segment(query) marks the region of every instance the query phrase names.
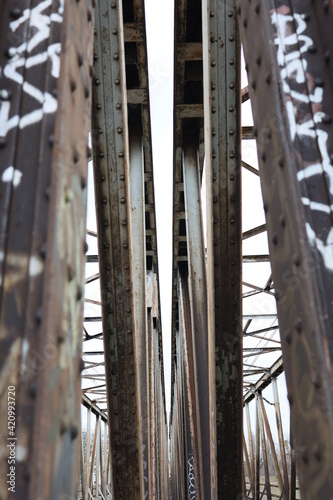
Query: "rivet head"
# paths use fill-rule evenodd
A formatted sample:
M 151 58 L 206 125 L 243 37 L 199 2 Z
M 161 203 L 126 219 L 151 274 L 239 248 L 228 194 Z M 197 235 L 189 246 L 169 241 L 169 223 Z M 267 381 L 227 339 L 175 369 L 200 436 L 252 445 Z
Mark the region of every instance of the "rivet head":
M 42 309 L 41 308 L 37 309 L 37 310 L 35 314 L 35 320 L 38 325 L 40 325 L 42 320 Z
M 121 109 L 121 104 L 119 103 L 116 104 L 116 109 L 119 110 Z
M 265 81 L 267 85 L 270 85 L 271 81 L 271 74 L 269 73 L 268 72 L 265 76 Z
M 78 66 L 81 67 L 83 64 L 83 56 L 80 54 L 78 54 L 77 58 L 78 62 Z
M 93 56 L 94 61 L 97 61 L 99 58 L 97 54 L 95 52 Z
M 45 260 L 46 256 L 47 246 L 45 242 L 40 246 L 39 253 L 40 255 L 43 260 Z
M 77 86 L 75 81 L 73 79 L 70 84 L 71 90 L 73 92 L 76 90 Z
M 102 107 L 100 103 L 99 102 L 96 106 L 97 110 L 101 110 Z
M 101 83 L 99 79 L 96 79 L 95 81 L 95 85 L 97 86 L 101 85 L 99 84 Z
M 308 47 L 308 52 L 312 54 L 316 53 L 317 51 L 317 49 L 315 45 L 312 45 Z
M 284 215 L 282 215 L 284 214 L 280 215 L 279 220 L 281 226 L 284 227 L 285 227 L 286 223 L 286 220 Z
M 329 124 L 333 121 L 332 120 L 331 116 L 330 116 L 326 114 L 322 117 L 322 122 L 325 124 Z
M 290 330 L 288 330 L 290 329 L 286 330 L 284 337 L 285 341 L 289 344 L 291 344 L 292 338 L 292 334 Z
M 125 220 L 122 221 L 122 226 L 127 226 L 127 221 Z
M 4 148 L 7 144 L 7 141 L 5 137 L 0 137 L 0 148 Z
M 251 87 L 253 88 L 254 91 L 256 88 L 256 82 L 254 79 L 251 83 Z
M 232 128 L 229 132 L 229 135 L 234 135 L 234 131 Z
M 216 66 L 216 62 L 215 61 L 211 61 L 211 66 L 214 67 Z
M 123 181 L 125 180 L 125 176 L 124 175 L 120 175 L 120 180 Z
M 117 127 L 117 133 L 120 134 L 122 133 L 122 128 L 121 127 Z
M 257 4 L 256 5 L 254 9 L 257 15 L 260 13 L 260 4 L 259 3 Z
M 119 79 L 115 79 L 115 83 L 114 81 L 115 85 L 119 85 L 120 84 L 120 80 Z
M 111 8 L 114 9 L 116 8 L 116 3 L 114 2 L 112 3 L 111 4 Z
M 330 61 L 330 52 L 328 49 L 326 52 L 325 50 L 324 56 L 325 62 L 328 64 Z
M 297 318 L 294 323 L 294 327 L 297 332 L 301 333 L 302 329 L 302 323 L 301 318 Z
M 10 16 L 12 19 L 16 19 L 20 18 L 22 14 L 22 10 L 20 8 L 16 7 L 15 7 L 10 10 Z
M 313 453 L 315 457 L 318 461 L 321 461 L 322 456 L 321 447 L 319 443 L 315 443 L 313 447 Z
M 293 262 L 297 267 L 300 266 L 301 262 L 301 258 L 299 254 L 300 253 L 295 253 L 293 257 Z
M 67 267 L 67 277 L 69 282 L 71 282 L 73 279 L 75 275 L 75 272 L 72 266 L 69 264 Z
M 90 10 L 87 10 L 87 21 L 90 22 L 92 21 L 92 14 Z
M 319 389 L 321 386 L 321 378 L 319 374 L 314 374 L 312 378 L 312 382 L 315 388 Z
M 76 297 L 77 301 L 80 301 L 82 299 L 83 293 L 82 286 L 80 285 L 77 286 Z
M 285 167 L 284 166 L 284 158 L 282 157 L 281 156 L 278 160 L 278 166 L 281 168 Z
M 119 58 L 119 54 L 117 53 L 115 53 L 113 57 L 115 59 L 113 60 L 118 60 Z
M 256 63 L 259 67 L 261 64 L 261 56 L 259 56 L 261 55 L 257 56 L 256 61 Z
M 244 18 L 243 23 L 244 28 L 247 28 L 247 19 L 245 19 Z
M 113 29 L 112 32 L 114 35 L 117 35 L 118 31 L 117 29 Z
M 85 363 L 83 359 L 81 358 L 79 362 L 79 373 L 82 373 L 85 368 Z
M 232 106 L 229 107 L 229 112 L 233 112 L 234 111 L 234 107 Z
M 275 245 L 277 245 L 278 241 L 278 237 L 277 234 L 273 234 L 272 238 L 271 239 L 272 243 Z
M 316 87 L 324 87 L 324 83 L 323 79 L 318 77 L 319 78 L 315 78 L 314 83 Z
M 307 449 L 308 448 L 304 447 L 300 449 L 300 455 L 302 460 L 306 465 L 308 462 L 308 454 Z
M 29 393 L 32 399 L 35 399 L 37 394 L 37 388 L 36 381 L 32 381 L 29 387 Z
M 79 430 L 77 425 L 72 425 L 70 429 L 70 431 L 71 439 L 73 440 L 78 436 Z

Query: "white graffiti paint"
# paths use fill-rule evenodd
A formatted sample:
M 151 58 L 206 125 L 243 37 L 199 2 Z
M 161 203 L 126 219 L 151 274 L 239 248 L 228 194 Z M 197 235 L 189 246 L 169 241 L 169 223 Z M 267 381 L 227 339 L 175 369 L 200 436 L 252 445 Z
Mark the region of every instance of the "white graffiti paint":
M 60 0 L 58 12 L 50 14 L 45 14 L 45 11 L 52 6 L 52 0 L 44 0 L 31 9 L 25 9 L 20 18 L 10 23 L 10 30 L 14 34 L 22 24 L 29 23 L 29 28 L 33 33 L 32 37 L 28 41 L 24 41 L 17 47 L 10 48 L 9 53 L 11 57 L 5 67 L 0 69 L 0 73 L 8 79 L 22 86 L 22 90 L 37 101 L 37 106 L 35 110 L 23 116 L 15 115 L 11 117 L 11 101 L 5 100 L 7 91 L 3 90 L 1 94 L 2 101 L 0 103 L 0 137 L 6 137 L 9 131 L 17 126 L 22 129 L 39 122 L 43 119 L 44 114 L 48 114 L 55 113 L 57 109 L 57 102 L 56 98 L 47 92 L 43 92 L 39 89 L 24 79 L 20 71 L 24 68 L 28 69 L 51 60 L 51 75 L 55 78 L 59 78 L 60 70 L 60 62 L 61 44 L 57 43 L 51 44 L 46 51 L 33 54 L 32 53 L 41 43 L 49 38 L 52 23 L 63 23 L 64 0 Z
M 16 168 L 15 170 L 13 166 L 8 166 L 5 170 L 2 175 L 1 180 L 6 183 L 12 183 L 14 187 L 16 187 L 20 184 L 23 173 L 17 169 Z
M 44 266 L 43 262 L 40 258 L 35 256 L 31 256 L 29 263 L 29 276 L 32 277 L 38 276 L 43 270 Z
M 324 91 L 322 87 L 309 84 L 308 64 L 302 55 L 308 52 L 309 47 L 313 45 L 313 40 L 305 34 L 307 26 L 305 15 L 285 13 L 274 11 L 271 16 L 272 23 L 276 30 L 275 43 L 277 47 L 277 56 L 283 88 L 286 98 L 286 109 L 289 123 L 290 135 L 293 142 L 306 145 L 311 138 L 317 146 L 319 153 L 317 162 L 306 166 L 297 175 L 299 183 L 316 175 L 324 175 L 328 181 L 329 194 L 333 196 L 333 168 L 331 164 L 328 149 L 328 133 L 319 126 L 323 123 L 325 114 L 322 110 Z M 308 221 L 306 227 L 308 238 L 311 246 L 316 248 L 321 254 L 326 268 L 333 271 L 333 234 L 331 230 L 325 241 L 318 237 Z M 303 195 L 302 199 L 303 205 L 314 211 L 318 211 L 327 214 L 332 214 L 333 209 L 332 205 L 311 200 Z M 312 117 L 310 113 L 303 122 L 298 123 L 296 117 L 299 106 L 304 103 L 311 104 L 313 112 Z M 302 92 L 296 91 L 292 86 L 292 82 L 301 85 Z M 292 30 L 296 25 L 296 31 Z
M 194 463 L 193 454 L 189 454 L 188 465 L 188 496 L 189 500 L 195 500 L 196 498 L 196 489 L 195 480 Z

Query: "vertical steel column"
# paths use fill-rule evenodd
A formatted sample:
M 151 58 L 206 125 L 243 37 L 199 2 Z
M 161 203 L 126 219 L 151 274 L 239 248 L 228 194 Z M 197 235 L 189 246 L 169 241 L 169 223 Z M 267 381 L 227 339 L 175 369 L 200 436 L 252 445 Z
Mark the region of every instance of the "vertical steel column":
M 260 496 L 260 423 L 259 421 L 260 417 L 259 396 L 257 392 L 255 397 L 256 407 L 256 415 L 255 438 L 255 483 L 254 500 L 259 500 Z
M 270 446 L 275 471 L 281 495 L 283 499 L 287 500 L 286 494 L 285 490 L 282 476 L 278 460 L 272 435 L 266 411 L 262 397 L 260 395 L 259 399 L 261 412 L 260 413 L 264 421 L 266 432 Z
M 287 463 L 286 458 L 284 438 L 282 423 L 281 413 L 280 409 L 279 396 L 278 391 L 277 380 L 274 376 L 272 379 L 273 394 L 274 398 L 275 409 L 277 428 L 279 441 L 280 455 L 280 459 L 283 472 L 284 493 L 287 499 L 289 498 L 289 481 Z
M 81 394 L 80 387 L 82 304 L 82 289 L 84 282 L 84 253 L 86 198 L 87 145 L 90 120 L 90 68 L 92 53 L 93 9 L 90 1 L 75 2 L 18 0 L 14 3 L 5 0 L 1 5 L 0 34 L 0 62 L 1 72 L 0 95 L 0 368 L 3 400 L 0 411 L 0 421 L 6 444 L 12 443 L 7 437 L 15 439 L 15 497 L 20 498 L 57 498 L 60 493 L 74 495 L 79 473 L 79 422 Z M 8 473 L 8 450 L 3 441 L 0 462 L 0 496 L 5 500 L 11 494 L 5 479 Z M 15 411 L 15 426 L 8 427 L 8 394 L 7 387 L 14 387 Z
M 291 425 L 290 427 L 290 483 L 289 500 L 296 500 L 296 461 L 294 445 L 294 442 Z
M 302 497 L 311 498 L 329 498 L 333 489 L 333 381 L 332 373 L 333 347 L 333 317 L 332 180 L 333 108 L 331 55 L 333 47 L 331 32 L 333 17 L 331 3 L 306 0 L 262 0 L 254 3 L 237 0 L 245 55 L 258 149 L 260 170 L 273 276 L 277 300 L 277 306 L 289 400 L 292 410 L 292 424 Z
M 240 147 L 241 136 L 240 125 L 240 45 L 236 20 L 235 3 L 215 0 L 202 0 L 203 32 L 204 107 L 205 133 L 205 158 L 207 181 L 207 211 L 208 313 L 209 360 L 210 370 L 216 369 L 216 374 L 210 372 L 210 400 L 211 450 L 212 458 L 211 467 L 212 497 L 227 498 L 242 497 L 243 482 L 242 421 L 243 410 L 242 399 L 242 359 L 241 244 L 241 176 Z
M 250 413 L 249 408 L 249 404 L 247 403 L 246 402 L 245 406 L 247 425 L 249 444 L 250 461 L 251 465 L 252 475 L 250 479 L 251 484 L 253 488 L 253 494 L 254 496 L 255 486 L 255 468 L 254 449 L 252 431 Z
M 148 423 L 142 419 L 141 407 L 140 378 L 143 361 L 140 357 L 141 325 L 139 318 L 143 317 L 134 302 L 137 291 L 134 287 L 136 270 L 134 257 L 136 257 L 132 230 L 131 211 L 130 155 L 129 150 L 125 63 L 123 14 L 121 1 L 111 3 L 101 0 L 96 7 L 95 69 L 93 113 L 93 141 L 95 192 L 97 216 L 103 331 L 104 340 L 112 474 L 112 493 L 115 498 L 144 498 L 144 465 L 141 427 Z M 145 273 L 141 279 L 145 282 Z M 138 325 L 140 330 L 137 335 Z
M 267 456 L 267 452 L 266 441 L 264 425 L 263 418 L 260 412 L 259 419 L 259 423 L 261 439 L 261 444 L 263 461 L 265 477 L 265 491 L 267 499 L 267 500 L 271 500 L 272 496 L 271 495 L 270 478 L 268 461 Z
M 131 238 L 132 244 L 131 263 L 133 294 L 132 299 L 132 311 L 134 323 L 134 341 L 137 370 L 137 399 L 136 403 L 141 413 L 141 434 L 143 462 L 144 499 L 149 497 L 149 477 L 151 473 L 151 466 L 149 458 L 151 448 L 149 436 L 149 410 L 148 387 L 149 371 L 148 356 L 149 342 L 147 328 L 146 293 L 146 256 L 145 233 L 144 188 L 144 163 L 140 123 L 129 121 L 130 180 L 131 192 L 131 209 L 132 229 Z
M 199 432 L 197 436 L 199 456 L 199 482 L 197 489 L 202 498 L 209 498 L 211 489 L 210 478 L 210 442 L 209 419 L 209 393 L 207 389 L 209 385 L 208 374 L 208 348 L 207 325 L 207 305 L 205 259 L 200 197 L 200 183 L 198 163 L 198 155 L 195 136 L 184 133 L 183 138 L 183 171 L 185 203 L 189 285 L 189 292 L 191 319 L 191 329 L 193 352 L 193 369 L 194 389 L 198 404 L 196 408 L 196 416 Z
M 186 383 L 187 393 L 186 397 L 188 405 L 188 411 L 190 424 L 191 444 L 191 448 L 193 457 L 195 484 L 198 495 L 201 495 L 200 484 L 200 463 L 201 457 L 199 451 L 198 439 L 200 432 L 199 422 L 197 418 L 198 414 L 198 397 L 194 383 L 195 373 L 193 358 L 193 345 L 192 326 L 188 284 L 188 272 L 187 265 L 183 268 L 179 269 L 179 306 L 180 310 L 179 317 L 180 329 L 183 334 L 184 340 L 184 350 L 183 354 L 184 358 Z

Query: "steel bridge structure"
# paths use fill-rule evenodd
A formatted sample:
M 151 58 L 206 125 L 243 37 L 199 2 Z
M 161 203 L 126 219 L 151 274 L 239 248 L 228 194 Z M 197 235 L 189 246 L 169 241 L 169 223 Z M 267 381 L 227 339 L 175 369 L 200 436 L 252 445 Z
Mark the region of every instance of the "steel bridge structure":
M 0 384 L 1 399 L 0 499 L 58 500 L 87 499 L 235 500 L 248 499 L 332 499 L 333 486 L 333 90 L 333 0 L 178 0 L 174 6 L 173 213 L 172 315 L 171 342 L 171 408 L 166 407 L 165 355 L 163 346 L 148 70 L 148 54 L 144 0 L 3 0 L 0 5 Z M 87 226 L 87 192 L 94 185 L 95 227 Z

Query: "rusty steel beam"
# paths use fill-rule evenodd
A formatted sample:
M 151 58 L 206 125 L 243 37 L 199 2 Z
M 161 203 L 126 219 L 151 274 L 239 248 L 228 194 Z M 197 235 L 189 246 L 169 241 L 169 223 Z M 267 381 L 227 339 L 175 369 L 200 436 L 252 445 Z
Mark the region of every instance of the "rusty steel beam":
M 201 211 L 201 203 L 198 155 L 195 138 L 190 134 L 183 134 L 183 172 L 186 214 L 186 222 L 188 266 L 190 310 L 191 316 L 191 329 L 193 352 L 193 371 L 194 387 L 198 404 L 196 416 L 200 431 L 198 435 L 198 446 L 202 459 L 199 464 L 199 480 L 195 490 L 200 492 L 202 498 L 209 498 L 211 489 L 210 478 L 210 442 L 209 419 L 209 393 L 206 389 L 209 385 L 208 374 L 208 347 L 207 324 L 207 306 L 205 260 L 205 253 Z
M 139 373 L 136 352 L 136 327 L 133 312 L 132 298 L 134 294 L 131 275 L 132 247 L 130 169 L 126 87 L 123 17 L 122 2 L 109 4 L 103 1 L 98 3 L 96 10 L 95 65 L 95 74 L 93 100 L 93 147 L 94 169 L 101 293 L 101 298 L 103 313 L 103 336 L 104 342 L 110 441 L 112 452 L 111 456 L 113 487 L 112 495 L 116 498 L 144 498 L 144 470 L 141 431 L 141 407 Z
M 1 73 L 0 96 L 0 221 L 1 227 L 0 250 L 0 364 L 3 400 L 0 413 L 1 431 L 7 435 L 8 413 L 4 399 L 8 400 L 7 387 L 14 388 L 15 426 L 10 426 L 8 437 L 15 443 L 16 455 L 14 487 L 10 492 L 5 478 L 9 474 L 7 448 L 2 452 L 0 462 L 0 497 L 7 500 L 12 494 L 18 498 L 59 498 L 60 494 L 74 495 L 79 469 L 79 443 L 78 438 L 81 394 L 80 390 L 82 305 L 82 291 L 84 283 L 87 152 L 90 106 L 90 67 L 92 54 L 93 8 L 90 1 L 75 3 L 49 0 L 45 2 L 35 1 L 2 2 L 0 26 L 0 61 Z
M 204 0 L 202 4 L 203 36 L 204 108 L 204 125 L 207 197 L 207 255 L 208 269 L 207 273 L 208 293 L 208 337 L 213 340 L 209 347 L 210 384 L 211 480 L 213 498 L 234 498 L 243 496 L 242 407 L 242 391 L 243 387 L 242 358 L 241 241 L 241 170 L 240 147 L 241 136 L 240 115 L 241 98 L 240 77 L 240 43 L 237 25 L 235 3 Z
M 333 97 L 330 58 L 332 47 L 330 28 L 333 18 L 330 3 L 293 0 L 280 1 L 238 2 L 240 19 L 257 140 L 263 196 L 266 215 L 273 276 L 278 300 L 277 306 L 289 400 L 292 407 L 292 425 L 301 491 L 305 498 L 329 498 L 333 487 L 333 417 L 332 340 L 333 305 L 331 300 L 333 283 L 331 158 Z

